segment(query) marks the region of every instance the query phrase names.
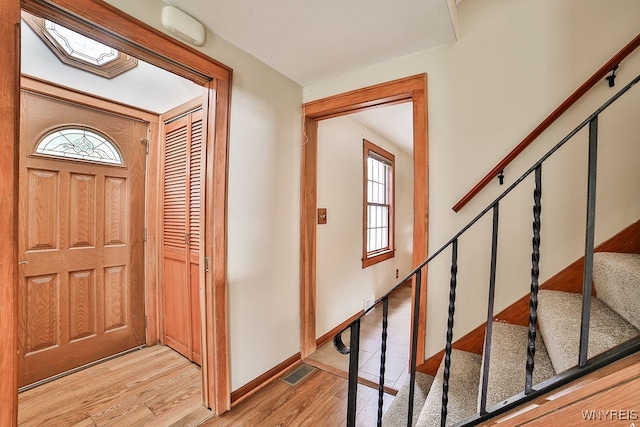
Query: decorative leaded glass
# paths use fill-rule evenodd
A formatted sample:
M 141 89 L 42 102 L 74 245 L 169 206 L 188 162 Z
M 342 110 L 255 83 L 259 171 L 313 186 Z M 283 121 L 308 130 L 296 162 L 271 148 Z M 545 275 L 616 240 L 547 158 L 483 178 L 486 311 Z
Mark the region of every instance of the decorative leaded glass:
M 95 65 L 100 66 L 116 60 L 120 55 L 119 51 L 55 23 L 45 19 L 45 29 L 51 36 L 66 52 L 70 56 Z
M 107 78 L 112 78 L 136 67 L 138 60 L 126 54 L 49 20 L 22 11 L 21 15 L 24 21 L 64 64 L 101 76 Z
M 78 128 L 67 128 L 54 131 L 45 136 L 38 145 L 35 152 L 41 154 L 74 160 L 80 160 L 110 164 L 119 165 L 123 165 L 122 157 L 115 144 L 107 139 L 103 136 L 89 130 Z

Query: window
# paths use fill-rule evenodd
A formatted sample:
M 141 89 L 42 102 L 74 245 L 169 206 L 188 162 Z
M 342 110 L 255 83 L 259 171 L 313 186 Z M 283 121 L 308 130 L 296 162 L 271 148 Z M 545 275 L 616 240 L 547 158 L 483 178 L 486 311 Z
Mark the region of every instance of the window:
M 394 155 L 366 140 L 363 140 L 364 154 L 364 182 L 363 237 L 363 253 L 362 264 L 364 268 L 393 257 L 395 252 L 394 243 L 394 165 L 395 159 Z
M 57 157 L 70 160 L 85 161 L 117 165 L 123 165 L 122 157 L 119 151 L 113 142 L 109 141 L 106 137 L 89 130 L 80 128 L 62 128 L 49 133 L 40 141 L 36 148 L 35 153 L 44 155 Z
M 111 78 L 123 73 L 137 66 L 138 60 L 117 50 L 76 32 L 68 29 L 56 23 L 27 13 L 23 11 L 22 16 L 24 20 L 45 43 L 50 49 L 63 63 L 107 78 Z

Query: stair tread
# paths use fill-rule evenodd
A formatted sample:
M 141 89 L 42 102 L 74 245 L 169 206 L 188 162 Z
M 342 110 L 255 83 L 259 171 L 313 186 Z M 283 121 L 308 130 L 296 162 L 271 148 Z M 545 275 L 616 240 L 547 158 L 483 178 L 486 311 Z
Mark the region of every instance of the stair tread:
M 528 338 L 528 327 L 500 322 L 493 322 L 491 352 L 488 381 L 486 408 L 493 406 L 515 395 L 524 391 L 526 375 L 525 371 L 527 358 Z M 538 384 L 554 376 L 555 372 L 543 341 L 539 333 L 536 337 L 536 349 L 534 360 L 533 385 Z M 478 411 L 480 407 L 480 394 L 478 400 Z
M 637 328 L 640 328 L 640 310 L 636 309 L 640 306 L 640 254 L 599 252 L 594 254 L 593 267 L 593 280 L 598 298 Z
M 389 408 L 385 413 L 382 420 L 382 425 L 386 427 L 398 427 L 407 425 L 409 394 L 409 381 L 406 381 L 400 389 L 391 404 Z M 434 379 L 434 377 L 420 372 L 416 372 L 416 384 L 414 394 L 413 421 L 411 425 L 416 425 L 417 421 Z
M 453 349 L 451 357 L 451 371 L 449 383 L 448 402 L 448 413 L 446 425 L 452 425 L 476 413 L 477 398 L 481 364 L 481 355 Z M 417 421 L 416 427 L 440 426 L 444 369 L 444 357 Z
M 538 317 L 539 329 L 556 372 L 560 373 L 578 364 L 582 299 L 581 294 L 547 290 L 541 290 L 538 295 L 539 302 L 538 309 Z M 597 298 L 592 297 L 589 336 L 588 358 L 590 358 L 637 336 L 640 331 L 632 325 Z

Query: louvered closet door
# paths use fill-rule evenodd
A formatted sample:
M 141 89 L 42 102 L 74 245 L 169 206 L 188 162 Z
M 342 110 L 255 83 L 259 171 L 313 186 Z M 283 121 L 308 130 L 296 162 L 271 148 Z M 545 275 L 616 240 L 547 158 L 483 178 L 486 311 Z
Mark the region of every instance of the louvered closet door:
M 201 364 L 201 330 L 199 288 L 200 211 L 203 149 L 202 112 L 197 111 L 165 125 L 164 193 L 163 268 L 163 286 L 165 343 L 194 362 Z

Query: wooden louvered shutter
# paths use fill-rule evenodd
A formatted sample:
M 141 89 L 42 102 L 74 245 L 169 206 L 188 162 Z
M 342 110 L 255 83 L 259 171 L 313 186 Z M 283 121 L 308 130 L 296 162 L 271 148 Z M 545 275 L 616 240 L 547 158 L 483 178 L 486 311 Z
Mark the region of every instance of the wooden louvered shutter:
M 200 222 L 203 160 L 203 128 L 202 111 L 200 110 L 175 120 L 165 125 L 164 194 L 164 205 L 163 285 L 165 343 L 194 362 L 201 363 L 201 330 L 199 288 Z
M 190 286 L 191 292 L 191 318 L 192 354 L 190 359 L 201 365 L 201 328 L 199 288 L 200 278 L 199 260 L 200 248 L 201 199 L 203 160 L 203 129 L 202 110 L 190 114 L 190 121 L 191 137 L 190 141 L 189 168 L 189 239 Z
M 200 212 L 201 204 L 200 195 L 201 191 L 202 167 L 202 111 L 192 114 L 191 133 L 190 160 L 189 201 L 189 243 L 192 251 L 198 251 L 200 243 Z
M 185 249 L 186 219 L 185 207 L 187 204 L 186 192 L 187 160 L 187 151 L 188 129 L 186 120 L 181 120 L 172 123 L 171 127 L 167 126 L 166 138 L 164 178 L 164 246 L 180 249 Z

